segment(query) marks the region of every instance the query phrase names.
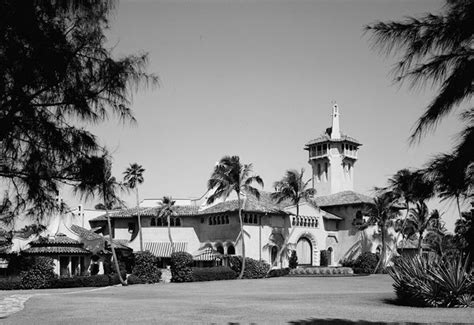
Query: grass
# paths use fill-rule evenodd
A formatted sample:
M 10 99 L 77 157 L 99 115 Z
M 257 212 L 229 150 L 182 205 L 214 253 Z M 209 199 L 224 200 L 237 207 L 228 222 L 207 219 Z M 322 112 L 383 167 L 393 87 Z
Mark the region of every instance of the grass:
M 307 320 L 309 324 L 338 322 L 342 319 L 352 324 L 363 324 L 358 321 L 430 323 L 430 322 L 467 323 L 474 321 L 474 309 L 431 309 L 397 306 L 386 302 L 395 299 L 390 276 L 385 275 L 373 275 L 368 277 L 308 278 L 289 277 L 252 280 L 237 280 L 173 284 L 137 285 L 126 287 L 114 287 L 92 292 L 83 291 L 69 295 L 62 294 L 68 290 L 50 291 L 48 295 L 33 297 L 27 302 L 24 310 L 1 321 L 7 324 L 24 324 L 39 323 L 43 324 L 124 323 L 216 323 L 220 324 L 231 323 L 249 324 L 302 323 Z

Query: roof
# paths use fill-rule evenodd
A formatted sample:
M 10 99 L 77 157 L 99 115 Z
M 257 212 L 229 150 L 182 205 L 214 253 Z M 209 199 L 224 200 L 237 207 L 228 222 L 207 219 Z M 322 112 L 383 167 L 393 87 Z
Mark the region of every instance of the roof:
M 307 150 L 310 145 L 321 143 L 330 142 L 328 141 L 335 142 L 342 142 L 347 141 L 345 142 L 350 142 L 357 145 L 362 145 L 359 141 L 354 138 L 341 134 L 340 138 L 334 139 L 333 139 L 326 133 L 315 139 L 311 140 L 305 144 L 305 150 Z
M 152 254 L 157 257 L 171 257 L 172 251 L 172 247 L 170 242 L 144 242 L 144 251 L 148 251 Z M 185 251 L 186 253 L 187 249 L 187 242 L 174 242 L 173 245 L 174 243 L 175 252 Z
M 139 211 L 141 216 L 157 216 L 159 211 L 160 207 L 142 207 L 138 208 L 136 207 L 112 212 L 108 213 L 111 218 L 130 218 L 134 216 L 137 216 Z M 175 205 L 173 208 L 177 216 L 181 216 L 196 215 L 198 212 L 199 207 L 194 205 Z M 106 214 L 105 214 L 92 219 L 89 221 L 107 221 Z
M 335 206 L 353 204 L 373 204 L 374 202 L 373 198 L 366 195 L 362 194 L 352 191 L 344 191 L 324 196 L 317 196 L 313 199 L 319 207 Z
M 269 192 L 265 192 L 261 191 L 260 194 L 260 199 L 258 200 L 255 196 L 249 195 L 245 196 L 242 200 L 242 210 L 249 212 L 276 213 L 287 214 L 283 210 L 282 206 L 276 204 L 271 198 Z M 230 200 L 218 203 L 199 212 L 199 214 L 211 214 L 228 212 L 233 211 L 237 211 L 239 208 L 237 200 Z
M 342 220 L 344 219 L 340 217 L 326 211 L 324 211 L 324 213 L 323 218 L 329 220 Z
M 72 239 L 61 233 L 57 233 L 54 237 L 41 237 L 34 241 L 30 242 L 30 247 L 22 252 L 28 254 L 75 254 L 88 255 L 92 253 L 83 247 L 83 244 L 73 239 Z

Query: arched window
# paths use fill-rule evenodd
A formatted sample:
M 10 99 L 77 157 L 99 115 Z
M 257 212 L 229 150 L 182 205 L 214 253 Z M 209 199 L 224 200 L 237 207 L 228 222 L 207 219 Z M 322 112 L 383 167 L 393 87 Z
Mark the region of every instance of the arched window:
M 211 225 L 212 225 L 212 217 L 209 217 L 208 220 L 208 224 Z
M 156 226 L 156 222 L 155 218 L 151 218 L 150 226 L 152 227 Z
M 156 218 L 156 226 L 160 226 L 158 227 L 162 226 L 162 218 Z
M 227 224 L 231 223 L 229 221 L 229 216 L 227 215 L 225 216 L 226 220 L 226 224 Z
M 230 255 L 235 255 L 235 247 L 233 245 L 229 245 L 227 249 L 227 254 Z
M 216 251 L 221 254 L 224 254 L 224 250 L 222 245 L 220 245 L 216 247 Z
M 170 227 L 174 227 L 175 225 L 175 218 L 170 218 Z
M 296 224 L 296 218 L 292 218 L 292 225 L 295 226 Z
M 258 216 L 256 215 L 254 215 L 254 224 L 258 224 Z
M 167 227 L 168 226 L 168 222 L 167 218 L 163 217 L 162 220 L 162 222 L 163 226 Z
M 217 220 L 216 216 L 213 216 L 213 225 L 217 225 Z
M 181 226 L 181 220 L 179 217 L 175 219 L 175 226 Z

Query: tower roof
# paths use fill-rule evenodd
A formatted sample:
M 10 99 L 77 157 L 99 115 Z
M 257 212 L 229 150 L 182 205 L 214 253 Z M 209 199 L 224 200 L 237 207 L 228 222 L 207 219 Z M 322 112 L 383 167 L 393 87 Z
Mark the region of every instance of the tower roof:
M 315 139 L 311 140 L 305 144 L 305 150 L 307 150 L 310 145 L 321 143 L 330 142 L 349 142 L 356 145 L 361 146 L 362 144 L 357 140 L 356 139 L 346 135 L 341 135 L 340 138 L 336 139 L 332 139 L 330 135 L 326 133 Z

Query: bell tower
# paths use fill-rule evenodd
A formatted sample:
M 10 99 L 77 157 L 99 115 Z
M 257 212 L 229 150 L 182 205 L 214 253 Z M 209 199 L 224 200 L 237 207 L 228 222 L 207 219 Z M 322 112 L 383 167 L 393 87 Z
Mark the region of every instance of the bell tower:
M 317 191 L 318 196 L 333 194 L 341 191 L 354 190 L 354 166 L 357 159 L 358 149 L 362 144 L 355 139 L 341 133 L 339 122 L 340 113 L 338 105 L 334 104 L 332 108 L 332 126 L 325 131 L 325 133 L 316 139 L 310 141 L 306 144 L 304 149 L 308 151 L 309 155 L 309 163 L 312 168 L 312 185 Z

